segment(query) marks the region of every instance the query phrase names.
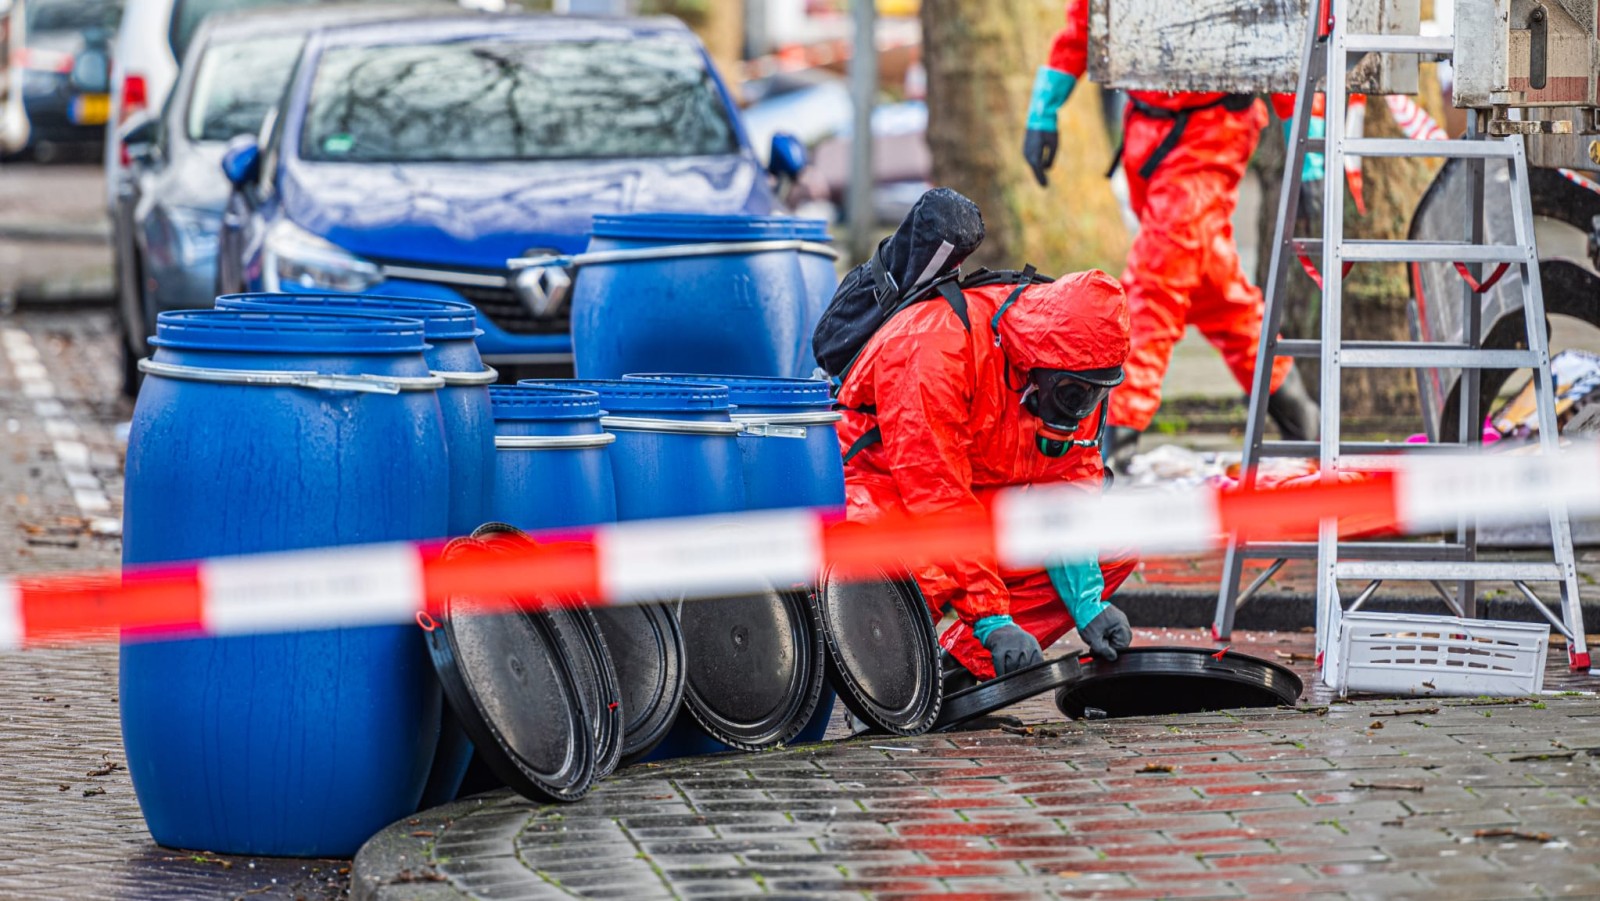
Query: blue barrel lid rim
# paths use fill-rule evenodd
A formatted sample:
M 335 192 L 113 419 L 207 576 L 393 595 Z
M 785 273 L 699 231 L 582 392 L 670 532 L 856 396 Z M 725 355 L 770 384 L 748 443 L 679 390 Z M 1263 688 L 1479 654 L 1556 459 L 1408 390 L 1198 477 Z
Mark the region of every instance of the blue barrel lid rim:
M 674 242 L 683 243 L 705 241 L 753 241 L 792 238 L 827 240 L 826 223 L 821 220 L 802 220 L 787 216 L 758 216 L 688 213 L 653 212 L 597 215 L 593 220 L 591 234 L 594 238 Z M 801 226 L 796 223 L 821 223 L 821 231 L 814 225 Z
M 477 326 L 477 309 L 465 301 L 366 294 L 251 292 L 217 296 L 215 309 L 244 310 L 284 310 L 292 312 L 321 312 L 395 315 L 422 320 L 428 339 L 445 340 L 473 339 L 484 334 Z
M 538 387 L 577 388 L 597 392 L 607 413 L 618 414 L 633 412 L 726 412 L 730 406 L 728 387 L 710 383 L 616 379 L 523 379 L 516 384 Z
M 360 313 L 283 312 L 209 309 L 168 311 L 157 314 L 157 332 L 150 343 L 162 349 L 227 352 L 297 354 L 377 354 L 420 353 L 427 348 L 424 323 L 417 318 Z
M 526 384 L 489 386 L 489 391 L 494 419 L 499 420 L 597 419 L 603 414 L 600 393 L 585 389 Z
M 728 389 L 730 403 L 739 406 L 790 406 L 811 408 L 820 407 L 831 408 L 834 402 L 829 382 L 817 379 L 759 376 L 682 373 L 630 373 L 624 375 L 623 381 L 662 381 L 678 383 L 722 385 Z

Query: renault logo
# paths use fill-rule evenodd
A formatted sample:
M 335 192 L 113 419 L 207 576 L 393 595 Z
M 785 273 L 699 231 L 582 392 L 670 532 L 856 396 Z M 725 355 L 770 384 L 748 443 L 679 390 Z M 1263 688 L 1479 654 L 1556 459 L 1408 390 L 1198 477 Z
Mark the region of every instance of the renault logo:
M 535 318 L 548 319 L 560 315 L 566 307 L 572 279 L 567 270 L 554 266 L 533 266 L 519 271 L 512 277 L 512 289 L 523 305 Z

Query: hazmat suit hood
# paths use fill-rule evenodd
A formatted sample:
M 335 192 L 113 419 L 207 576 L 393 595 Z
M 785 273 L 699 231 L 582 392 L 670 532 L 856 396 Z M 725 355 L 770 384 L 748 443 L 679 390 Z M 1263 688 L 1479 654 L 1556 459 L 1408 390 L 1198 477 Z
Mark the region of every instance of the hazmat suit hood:
M 1123 288 L 1118 281 L 1096 269 L 1067 275 L 1051 283 L 1032 286 L 1023 291 L 1017 300 L 998 314 L 997 336 L 1008 363 L 1023 374 L 1035 369 L 1082 371 L 1122 366 L 1130 352 L 1129 314 Z

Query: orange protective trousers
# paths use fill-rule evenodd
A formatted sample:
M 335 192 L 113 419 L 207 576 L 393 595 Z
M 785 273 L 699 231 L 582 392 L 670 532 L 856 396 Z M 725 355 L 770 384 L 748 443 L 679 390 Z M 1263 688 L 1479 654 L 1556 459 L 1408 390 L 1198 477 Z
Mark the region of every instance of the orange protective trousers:
M 1132 349 L 1125 366 L 1126 381 L 1111 393 L 1109 424 L 1146 430 L 1160 405 L 1161 387 L 1175 344 L 1182 338 L 1187 324 L 1193 324 L 1218 350 L 1240 385 L 1248 392 L 1252 386 L 1263 316 L 1262 294 L 1242 272 L 1232 224 L 1240 182 L 1267 119 L 1266 107 L 1259 101 L 1237 113 L 1218 106 L 1192 113 L 1181 139 L 1146 181 L 1138 172 L 1176 123 L 1143 114 L 1130 105 L 1126 119 L 1122 164 L 1127 176 L 1131 204 L 1141 228 L 1129 253 L 1122 280 L 1129 302 Z M 1293 363 L 1281 356 L 1274 361 L 1271 388 L 1278 389 Z

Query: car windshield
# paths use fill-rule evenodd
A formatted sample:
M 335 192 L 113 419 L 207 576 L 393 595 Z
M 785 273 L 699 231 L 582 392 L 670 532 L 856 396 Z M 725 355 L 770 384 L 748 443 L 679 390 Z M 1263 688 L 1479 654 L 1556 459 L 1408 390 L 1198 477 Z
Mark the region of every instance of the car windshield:
M 199 141 L 224 141 L 240 134 L 254 134 L 259 128 L 268 108 L 280 98 L 285 82 L 303 43 L 303 35 L 291 35 L 217 44 L 206 47 L 197 71 L 187 113 L 186 131 L 189 139 Z
M 121 0 L 30 0 L 25 9 L 25 32 L 35 34 L 53 32 L 78 32 L 98 28 L 114 31 L 118 24 L 121 13 Z
M 175 0 L 172 15 L 169 38 L 174 55 L 177 60 L 182 60 L 195 33 L 205 18 L 214 13 L 253 9 L 268 6 L 309 5 L 319 0 Z
M 406 162 L 636 158 L 725 154 L 738 151 L 735 130 L 697 46 L 682 38 L 652 37 L 625 41 L 552 42 L 481 39 L 445 43 L 333 48 L 321 57 L 299 146 L 302 158 L 321 161 Z

